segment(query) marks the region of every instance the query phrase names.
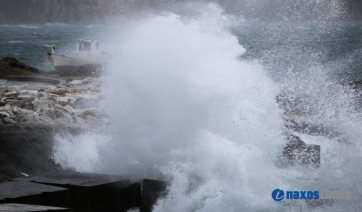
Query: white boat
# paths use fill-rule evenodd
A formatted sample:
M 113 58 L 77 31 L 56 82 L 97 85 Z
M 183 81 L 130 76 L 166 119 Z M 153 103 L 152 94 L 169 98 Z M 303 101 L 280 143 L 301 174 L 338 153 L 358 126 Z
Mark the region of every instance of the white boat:
M 55 69 L 60 76 L 76 76 L 93 75 L 97 76 L 101 74 L 103 70 L 105 62 L 104 54 L 101 53 L 99 47 L 99 40 L 88 39 L 86 40 L 82 39 L 77 42 L 76 52 L 64 55 L 56 54 L 55 51 L 56 45 L 45 45 L 44 48 L 48 50 L 48 58 L 50 62 L 54 65 Z

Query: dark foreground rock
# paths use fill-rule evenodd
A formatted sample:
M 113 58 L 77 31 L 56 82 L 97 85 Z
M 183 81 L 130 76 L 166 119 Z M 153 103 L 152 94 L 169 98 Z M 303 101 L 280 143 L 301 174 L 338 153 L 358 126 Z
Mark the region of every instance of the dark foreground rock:
M 283 168 L 296 165 L 309 166 L 307 167 L 319 168 L 320 166 L 320 146 L 318 145 L 307 144 L 300 139 L 299 137 L 292 134 L 287 134 L 288 143 L 285 145 L 280 156 L 278 158 L 277 163 L 276 165 L 281 168 Z
M 53 186 L 35 183 L 23 181 L 9 181 L 7 182 L 0 183 L 0 203 L 17 203 L 38 205 L 53 206 L 64 206 L 69 205 L 69 198 L 70 194 L 69 190 L 64 188 Z
M 7 212 L 33 212 L 52 211 L 69 212 L 73 211 L 70 209 L 56 207 L 42 206 L 37 205 L 19 204 L 13 203 L 9 203 L 7 204 L 0 204 L 0 211 Z
M 155 180 L 145 179 L 143 180 L 142 189 L 142 199 L 141 203 L 140 212 L 149 212 L 153 210 L 153 206 L 156 204 L 158 199 L 166 196 L 168 191 L 167 190 L 167 183 L 163 181 Z
M 67 207 L 87 211 L 126 211 L 131 208 L 135 207 L 139 207 L 141 198 L 141 181 L 134 181 L 129 177 L 116 176 L 100 174 L 71 172 L 54 172 L 27 177 L 17 178 L 13 180 L 23 182 L 33 182 L 42 185 L 48 185 L 60 187 L 68 189 L 70 193 L 69 201 L 63 201 L 61 205 L 50 205 L 53 206 Z
M 3 83 L 4 87 L 0 87 L 0 182 L 19 176 L 47 172 L 58 171 L 61 169 L 51 160 L 54 135 L 58 133 L 65 133 L 76 134 L 84 131 L 105 125 L 108 121 L 104 111 L 98 110 L 95 106 L 101 101 L 102 97 L 99 92 L 102 84 L 102 80 L 97 78 L 78 78 L 63 80 L 58 78 L 52 79 L 45 77 L 39 77 L 42 71 L 26 65 L 13 58 L 3 58 L 0 62 L 0 76 L 7 76 L 7 81 L 14 80 L 17 82 Z M 26 75 L 37 75 L 37 77 L 26 77 Z M 8 74 L 22 76 L 8 76 Z M 21 81 L 25 81 L 24 86 Z
M 60 167 L 51 159 L 52 153 L 54 130 L 52 127 L 42 124 L 4 124 L 0 123 L 0 182 L 8 180 L 12 178 L 23 176 L 26 174 L 31 174 L 55 171 L 60 170 Z
M 8 75 L 23 76 L 36 76 L 42 74 L 47 74 L 47 72 L 38 69 L 27 65 L 21 62 L 14 58 L 9 57 L 5 57 L 0 60 L 0 79 L 6 79 Z
M 13 179 L 11 181 L 0 183 L 0 200 L 0 208 L 9 207 L 9 204 L 17 204 L 40 205 L 51 207 L 60 207 L 56 210 L 62 210 L 78 212 L 123 212 L 132 211 L 151 212 L 158 198 L 162 197 L 167 194 L 167 183 L 161 181 L 148 179 L 141 180 L 138 178 L 127 176 L 118 176 L 89 173 L 67 172 L 53 172 L 51 173 L 41 174 Z M 24 211 L 32 211 L 30 210 L 21 210 Z

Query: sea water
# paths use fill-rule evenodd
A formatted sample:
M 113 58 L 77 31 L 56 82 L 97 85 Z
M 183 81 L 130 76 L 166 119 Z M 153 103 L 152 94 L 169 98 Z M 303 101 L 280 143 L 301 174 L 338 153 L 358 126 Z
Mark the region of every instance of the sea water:
M 64 167 L 83 172 L 95 172 L 161 179 L 169 182 L 168 195 L 157 202 L 156 211 L 359 211 L 361 206 L 361 152 L 362 124 L 359 108 L 359 92 L 341 83 L 360 80 L 360 53 L 362 49 L 360 36 L 361 22 L 300 22 L 288 21 L 276 23 L 241 19 L 227 15 L 216 5 L 211 4 L 190 15 L 168 12 L 125 21 L 106 29 L 102 26 L 49 25 L 31 26 L 2 26 L 1 30 L 7 29 L 24 32 L 36 30 L 50 41 L 60 42 L 59 52 L 73 45 L 71 39 L 92 35 L 103 38 L 106 49 L 112 55 L 107 67 L 107 80 L 102 91 L 105 101 L 97 106 L 111 117 L 111 126 L 77 136 L 57 135 L 54 150 L 54 160 Z M 299 166 L 280 168 L 275 167 L 276 158 L 287 141 L 285 131 L 301 137 L 307 143 L 321 145 L 321 167 L 317 169 Z M 350 200 L 336 200 L 317 207 L 309 205 L 303 200 L 292 200 L 274 201 L 271 195 L 274 189 L 294 191 L 318 191 L 322 189 L 351 192 Z M 293 119 L 293 124 L 308 124 L 304 129 L 288 128 L 288 119 Z M 16 43 L 7 43 L 7 56 L 15 52 L 10 46 Z M 285 102 L 284 107 L 277 103 L 277 95 Z M 70 32 L 75 34 L 63 37 L 58 32 L 65 34 Z M 30 48 L 24 42 L 17 47 Z M 39 67 L 43 64 L 32 61 Z M 316 125 L 320 130 L 312 131 Z M 38 47 L 43 42 L 39 38 Z M 26 38 L 17 40 L 27 42 Z

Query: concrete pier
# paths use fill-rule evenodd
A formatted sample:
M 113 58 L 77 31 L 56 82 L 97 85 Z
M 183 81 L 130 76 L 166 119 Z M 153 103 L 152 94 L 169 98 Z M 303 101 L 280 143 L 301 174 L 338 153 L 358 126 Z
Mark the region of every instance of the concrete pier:
M 60 205 L 64 207 L 76 209 L 76 211 L 89 211 L 93 212 L 100 211 L 126 211 L 131 208 L 139 207 L 141 198 L 141 181 L 133 181 L 128 177 L 115 176 L 89 173 L 65 172 L 56 172 L 28 177 L 24 177 L 13 179 L 16 182 L 30 182 L 45 185 L 55 186 L 68 189 L 70 193 L 70 202 L 66 205 Z
M 5 182 L 0 184 L 0 203 L 19 203 L 36 205 L 55 206 L 59 206 L 61 207 L 69 205 L 70 195 L 69 190 L 64 188 L 52 186 L 23 181 L 11 181 Z
M 153 207 L 157 202 L 158 198 L 163 197 L 167 194 L 167 185 L 165 182 L 156 180 L 145 179 L 143 180 L 142 189 L 142 196 L 141 203 L 140 212 L 151 212 L 153 208 Z
M 151 212 L 153 207 L 159 198 L 164 197 L 167 193 L 167 183 L 161 181 L 149 179 L 139 180 L 135 180 L 131 177 L 89 173 L 67 172 L 54 172 L 24 177 L 16 178 L 6 182 L 0 183 L 0 211 L 62 211 L 85 212 L 126 212 L 131 209 L 130 211 Z
M 35 212 L 52 211 L 69 212 L 73 211 L 71 209 L 55 207 L 44 206 L 36 205 L 18 204 L 13 203 L 10 203 L 6 204 L 0 204 L 0 211 L 3 212 Z

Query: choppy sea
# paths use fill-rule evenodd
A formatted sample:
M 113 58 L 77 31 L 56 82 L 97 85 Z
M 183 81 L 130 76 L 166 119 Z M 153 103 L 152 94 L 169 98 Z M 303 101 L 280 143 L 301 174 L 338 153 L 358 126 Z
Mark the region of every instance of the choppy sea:
M 362 44 L 362 21 L 333 21 L 326 23 L 311 23 L 307 21 L 297 22 L 269 22 L 252 20 L 250 21 L 245 21 L 241 24 L 230 29 L 232 33 L 236 36 L 240 44 L 247 50 L 244 54 L 240 55 L 240 59 L 257 60 L 267 68 L 270 73 L 278 73 L 287 70 L 302 71 L 305 66 L 312 63 L 319 64 L 328 68 L 330 75 L 341 81 L 356 81 L 362 79 L 362 62 L 361 58 Z M 15 57 L 25 63 L 43 70 L 53 70 L 54 68 L 47 59 L 45 51 L 42 47 L 46 44 L 55 44 L 57 48 L 57 53 L 65 53 L 75 51 L 77 39 L 94 39 L 107 37 L 107 33 L 111 33 L 112 28 L 116 28 L 120 26 L 106 25 L 77 25 L 57 23 L 50 23 L 39 25 L 0 25 L 0 57 Z

